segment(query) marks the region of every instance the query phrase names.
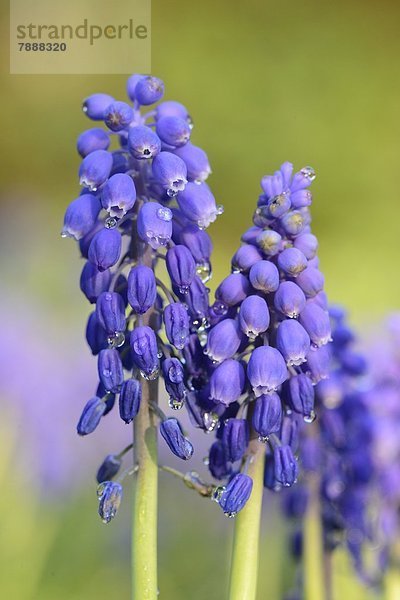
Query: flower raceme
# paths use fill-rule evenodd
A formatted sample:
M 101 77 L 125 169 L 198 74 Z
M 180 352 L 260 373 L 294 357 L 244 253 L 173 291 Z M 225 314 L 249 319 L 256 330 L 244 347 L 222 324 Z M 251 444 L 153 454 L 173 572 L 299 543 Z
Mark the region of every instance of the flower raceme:
M 62 236 L 76 239 L 84 261 L 80 282 L 81 290 L 95 309 L 88 318 L 86 337 L 93 355 L 97 357 L 99 382 L 94 395 L 85 405 L 77 427 L 79 435 L 88 435 L 100 426 L 102 419 L 113 407 L 117 396 L 121 420 L 126 423 L 134 421 L 140 410 L 149 410 L 142 402 L 142 383 L 162 377 L 171 410 L 182 408 L 192 387 L 192 367 L 204 358 L 202 346 L 196 346 L 192 362 L 183 359 L 190 352 L 191 336 L 199 338 L 208 322 L 209 293 L 204 284 L 211 274 L 211 240 L 205 229 L 222 211 L 206 182 L 211 170 L 206 153 L 192 142 L 193 124 L 186 107 L 176 101 L 163 101 L 164 83 L 154 76 L 133 75 L 127 82 L 128 101 L 119 101 L 106 94 L 93 94 L 84 100 L 83 111 L 96 125 L 78 136 L 77 149 L 80 156 L 79 179 L 82 190 L 66 209 Z M 99 515 L 108 523 L 115 515 L 122 497 L 121 482 L 126 472 L 117 479 L 126 450 L 118 454 L 107 456 L 98 470 L 99 494 Z M 156 406 L 150 408 L 161 419 L 160 432 L 171 452 L 185 460 L 189 460 L 194 450 L 176 418 L 166 416 Z M 170 286 L 163 282 L 169 277 Z

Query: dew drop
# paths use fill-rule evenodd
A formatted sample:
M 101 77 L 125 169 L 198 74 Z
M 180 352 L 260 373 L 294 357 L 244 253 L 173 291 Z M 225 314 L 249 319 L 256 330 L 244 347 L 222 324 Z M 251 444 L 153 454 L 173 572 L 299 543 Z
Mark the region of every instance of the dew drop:
M 168 402 L 168 406 L 173 410 L 181 410 L 184 404 L 184 400 L 179 400 L 172 397 L 171 396 Z
M 224 210 L 224 206 L 222 205 L 218 205 L 216 210 L 216 214 L 219 215 L 223 214 Z
M 68 233 L 66 231 L 62 231 L 60 235 L 61 235 L 62 238 L 66 238 L 69 237 Z
M 315 411 L 311 411 L 309 415 L 304 415 L 303 419 L 305 423 L 312 423 L 314 422 L 316 418 L 316 414 Z
M 107 338 L 108 345 L 112 348 L 118 348 L 122 346 L 125 342 L 125 336 L 123 332 L 115 332 L 115 333 Z
M 224 512 L 224 515 L 229 518 L 233 518 L 236 517 L 237 513 L 236 511 L 232 511 L 228 512 Z
M 211 265 L 208 261 L 203 263 L 198 263 L 196 269 L 196 273 L 204 284 L 208 282 L 211 278 L 212 274 L 212 270 Z
M 259 437 L 258 435 L 258 440 L 262 443 L 268 443 L 269 439 L 269 436 L 264 436 L 260 435 Z
M 114 217 L 108 217 L 105 221 L 105 227 L 108 229 L 112 229 L 116 227 L 118 223 L 118 220 Z
M 173 217 L 172 212 L 169 208 L 165 207 L 162 207 L 157 210 L 157 217 L 162 220 L 168 222 L 170 222 L 171 221 Z
M 215 430 L 217 427 L 219 423 L 219 418 L 217 414 L 212 412 L 205 412 L 203 416 L 203 421 L 205 428 L 207 432 L 211 432 Z
M 220 486 L 216 487 L 211 497 L 212 500 L 218 503 L 220 502 L 222 496 L 226 489 L 226 487 L 224 486 Z
M 315 170 L 310 166 L 305 166 L 307 167 L 302 168 L 300 172 L 305 177 L 311 182 L 312 182 L 315 180 L 316 176 Z

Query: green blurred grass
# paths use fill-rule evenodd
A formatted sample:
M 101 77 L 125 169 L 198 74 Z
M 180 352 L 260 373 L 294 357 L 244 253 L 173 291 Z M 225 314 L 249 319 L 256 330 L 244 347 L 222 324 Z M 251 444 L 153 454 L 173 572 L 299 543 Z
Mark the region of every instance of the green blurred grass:
M 399 214 L 397 191 L 400 122 L 399 118 L 400 84 L 397 74 L 400 42 L 398 35 L 400 8 L 398 3 L 293 1 L 193 2 L 153 0 L 153 72 L 165 79 L 168 98 L 177 98 L 187 105 L 195 120 L 194 141 L 208 151 L 214 171 L 210 182 L 218 201 L 225 205 L 225 215 L 210 229 L 216 243 L 215 282 L 225 273 L 242 231 L 250 222 L 261 176 L 289 158 L 297 168 L 309 163 L 316 168 L 314 226 L 320 240 L 320 254 L 330 297 L 347 305 L 359 324 L 397 307 L 399 300 L 398 256 Z M 8 16 L 2 3 L 1 40 L 2 137 L 5 150 L 0 165 L 2 219 L 0 227 L 17 262 L 27 266 L 23 280 L 8 261 L 7 279 L 22 290 L 42 297 L 45 302 L 73 325 L 82 322 L 82 316 L 71 319 L 84 305 L 74 287 L 80 268 L 75 249 L 57 237 L 66 203 L 76 195 L 78 160 L 74 148 L 77 133 L 89 125 L 79 108 L 82 98 L 94 91 L 105 91 L 122 98 L 124 94 L 124 78 L 117 76 L 7 76 Z M 4 540 L 0 552 L 6 576 L 0 596 L 12 600 L 128 597 L 128 536 L 129 510 L 127 501 L 115 525 L 105 529 L 98 523 L 92 494 L 60 509 L 36 505 L 35 492 L 24 488 L 23 473 L 17 486 L 12 486 L 3 500 L 3 512 L 14 517 L 8 528 L 16 549 L 14 555 Z M 226 523 L 215 508 L 164 481 L 161 488 L 160 575 L 162 598 L 177 599 L 224 598 L 230 549 L 231 523 Z M 277 600 L 287 562 L 279 551 L 283 536 L 274 511 L 263 531 L 260 590 L 270 590 L 269 597 Z M 48 562 L 44 555 L 51 547 Z

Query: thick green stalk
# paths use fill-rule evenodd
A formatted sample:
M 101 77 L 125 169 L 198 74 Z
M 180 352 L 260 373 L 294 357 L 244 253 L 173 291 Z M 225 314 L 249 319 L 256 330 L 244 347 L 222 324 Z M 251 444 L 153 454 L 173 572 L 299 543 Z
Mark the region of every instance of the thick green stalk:
M 155 600 L 158 594 L 157 573 L 157 501 L 158 479 L 157 438 L 157 429 L 153 421 L 154 417 L 149 408 L 149 401 L 157 402 L 157 382 L 145 381 L 142 386 L 142 399 L 139 413 L 135 419 L 134 437 L 135 441 L 135 460 L 138 467 L 138 471 L 134 485 L 132 545 L 132 600 Z
M 258 561 L 261 511 L 262 507 L 264 465 L 265 451 L 265 445 L 257 440 L 252 440 L 250 444 L 250 451 L 253 455 L 253 459 L 250 463 L 247 473 L 253 480 L 253 487 L 251 495 L 245 507 L 240 511 L 235 520 L 235 528 L 231 569 L 230 590 L 229 600 L 255 600 L 257 587 Z
M 320 511 L 319 492 L 319 482 L 316 476 L 310 475 L 309 486 L 310 493 L 307 511 L 304 521 L 303 538 L 303 566 L 304 588 L 304 600 L 325 600 L 327 597 L 327 592 L 324 580 L 324 558 L 323 535 Z

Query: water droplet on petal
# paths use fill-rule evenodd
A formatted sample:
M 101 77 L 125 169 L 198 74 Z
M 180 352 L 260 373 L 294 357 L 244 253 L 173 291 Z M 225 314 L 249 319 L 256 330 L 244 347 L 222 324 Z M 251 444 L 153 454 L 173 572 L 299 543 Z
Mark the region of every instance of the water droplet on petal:
M 217 207 L 216 214 L 219 215 L 223 214 L 224 210 L 224 206 L 222 205 L 218 205 Z
M 315 170 L 311 167 L 309 166 L 305 166 L 307 167 L 302 168 L 300 172 L 305 177 L 311 182 L 312 182 L 315 180 L 316 176 Z
M 211 432 L 215 430 L 219 423 L 219 418 L 217 414 L 212 412 L 205 412 L 203 416 L 203 421 L 205 428 L 207 432 Z
M 260 436 L 262 435 L 258 436 L 258 440 L 262 443 L 268 443 L 269 439 L 269 436 Z
M 316 418 L 316 414 L 315 411 L 311 411 L 309 415 L 304 415 L 303 419 L 305 423 L 312 423 L 314 422 Z
M 162 220 L 167 222 L 171 221 L 173 217 L 172 212 L 169 208 L 165 207 L 164 207 L 157 209 L 157 216 Z
M 236 511 L 233 511 L 229 512 L 224 512 L 224 515 L 229 518 L 233 518 L 236 517 L 237 513 Z
M 216 487 L 211 497 L 212 500 L 218 503 L 220 502 L 222 496 L 226 489 L 226 487 L 224 486 L 220 486 Z
M 179 410 L 183 407 L 184 403 L 184 401 L 183 400 L 179 400 L 172 397 L 170 397 L 168 403 L 169 407 L 173 410 Z
M 105 221 L 105 227 L 108 229 L 112 229 L 116 227 L 118 223 L 118 220 L 114 217 L 108 217 Z
M 124 344 L 125 340 L 125 336 L 123 332 L 115 332 L 115 333 L 107 338 L 108 345 L 112 348 L 118 348 L 122 346 Z

